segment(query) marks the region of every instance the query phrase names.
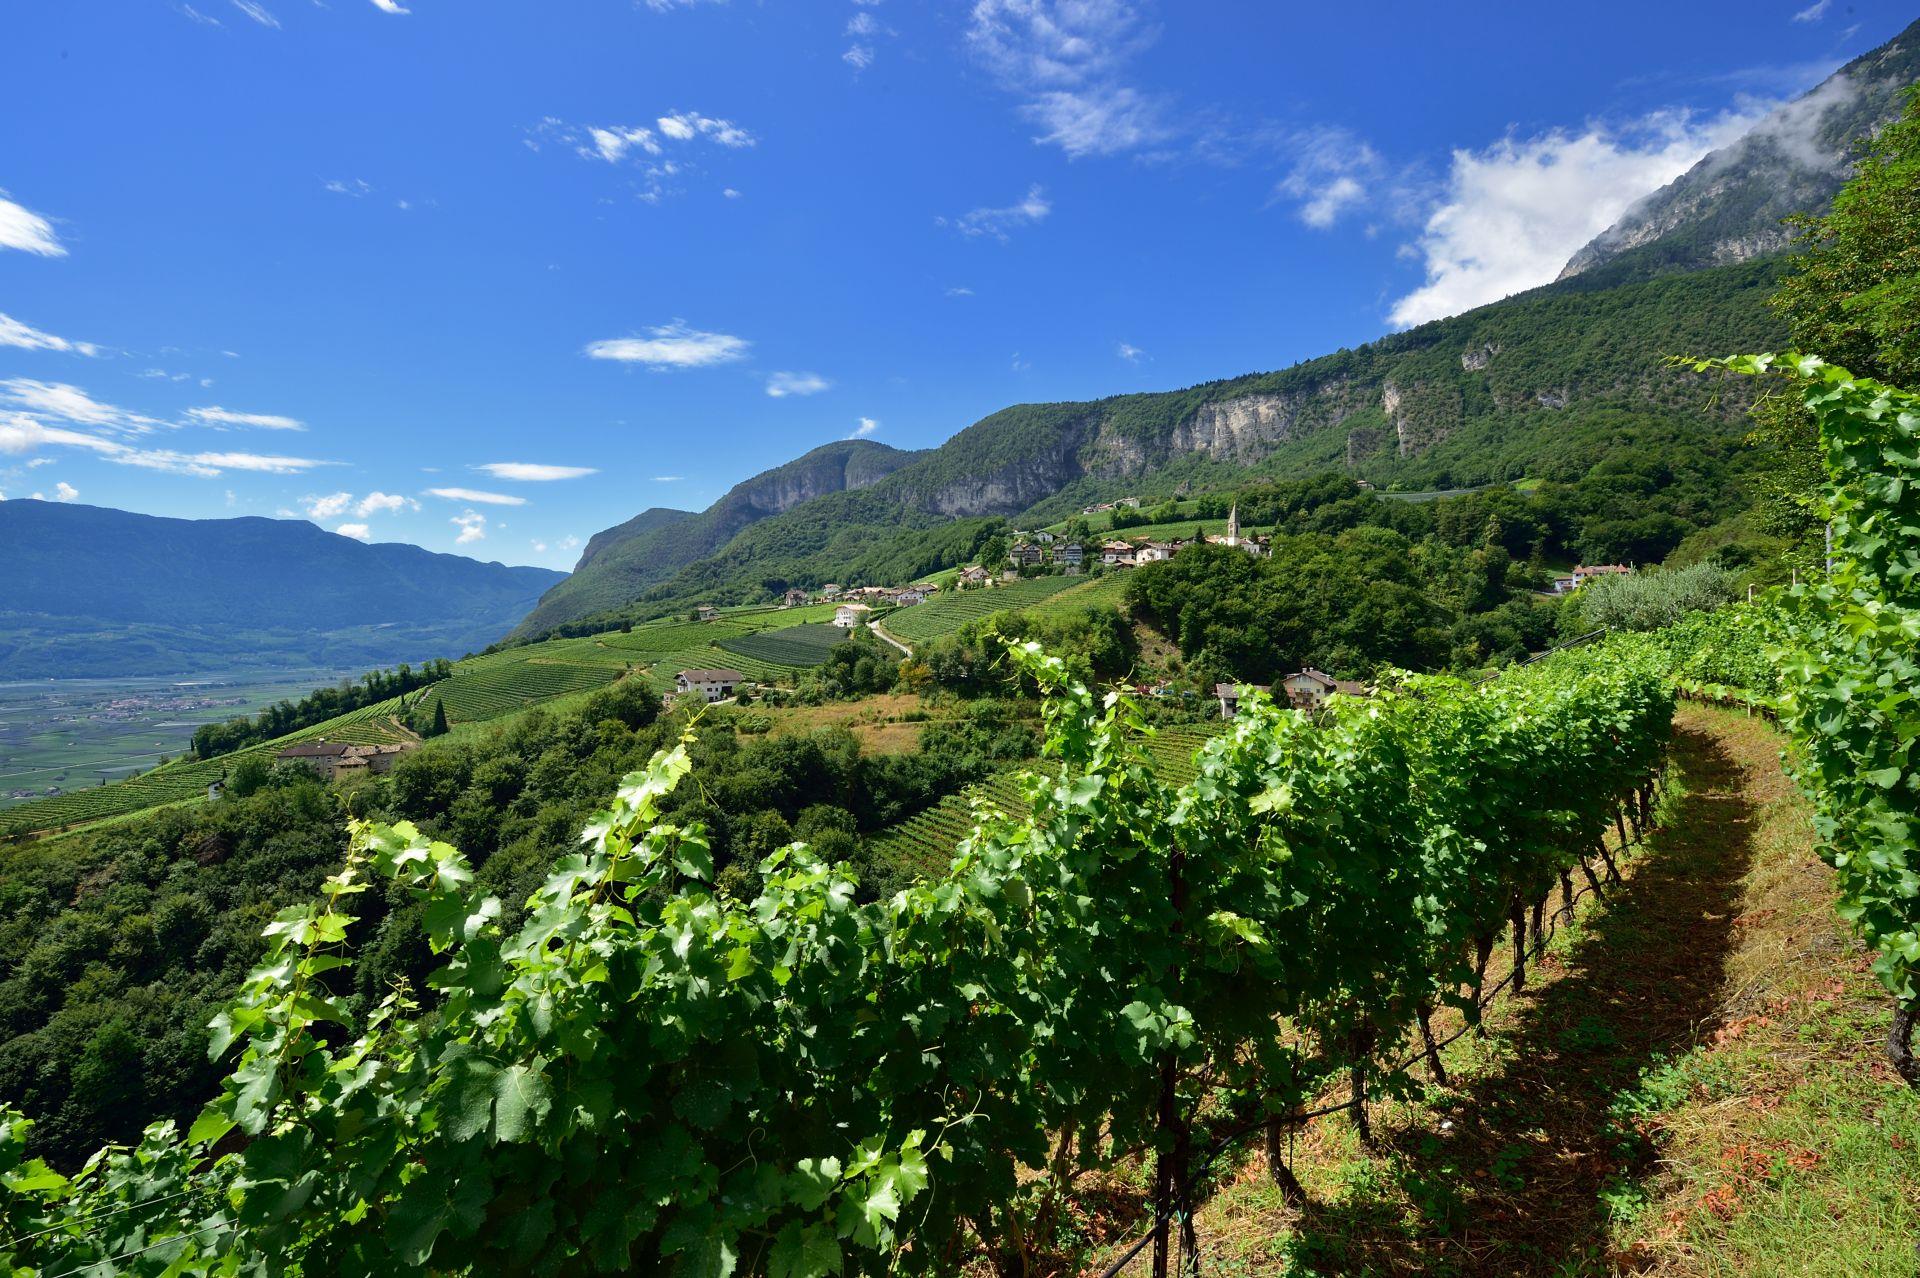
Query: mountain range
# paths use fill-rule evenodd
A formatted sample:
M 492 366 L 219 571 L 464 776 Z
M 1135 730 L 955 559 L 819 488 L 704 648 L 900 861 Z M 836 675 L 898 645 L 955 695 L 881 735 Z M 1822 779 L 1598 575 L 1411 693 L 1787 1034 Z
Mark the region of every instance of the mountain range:
M 1752 130 L 1642 201 L 1572 257 L 1554 284 L 1278 372 L 1243 375 L 1176 391 L 1004 408 L 921 453 L 862 449 L 858 475 L 846 445 L 831 445 L 743 482 L 700 515 L 652 511 L 596 536 L 574 571 L 514 631 L 521 640 L 622 615 L 659 614 L 697 601 L 748 602 L 793 585 L 906 579 L 970 556 L 1003 519 L 1045 523 L 1102 497 L 1150 495 L 1335 469 L 1384 487 L 1446 488 L 1528 478 L 1603 461 L 1607 423 L 1646 432 L 1740 432 L 1746 402 L 1665 368 L 1668 355 L 1773 346 L 1784 334 L 1766 305 L 1792 235 L 1782 218 L 1822 210 L 1850 172 L 1855 143 L 1893 118 L 1920 71 L 1920 22 L 1761 119 Z
M 367 545 L 300 520 L 251 517 L 209 520 L 163 518 L 84 505 L 17 499 L 0 502 L 0 542 L 7 550 L 0 576 L 0 667 L 12 678 L 192 673 L 209 669 L 295 667 L 363 668 L 475 651 L 496 640 L 565 574 L 542 568 L 503 566 L 397 543 Z

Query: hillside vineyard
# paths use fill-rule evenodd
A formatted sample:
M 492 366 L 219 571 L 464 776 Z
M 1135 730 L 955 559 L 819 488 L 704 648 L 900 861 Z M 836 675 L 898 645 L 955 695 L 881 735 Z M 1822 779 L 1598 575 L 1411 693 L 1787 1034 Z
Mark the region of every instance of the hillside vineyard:
M 1471 996 L 1496 932 L 1591 866 L 1610 823 L 1649 804 L 1674 701 L 1646 650 L 1613 645 L 1569 653 L 1477 688 L 1449 678 L 1402 676 L 1315 719 L 1256 698 L 1178 786 L 1157 777 L 1130 702 L 1095 696 L 1033 646 L 1010 654 L 1046 689 L 1047 763 L 1026 782 L 1026 812 L 983 819 L 944 872 L 874 906 L 855 906 L 852 881 L 796 844 L 768 858 L 756 900 L 715 895 L 702 827 L 661 822 L 658 806 L 691 768 L 684 743 L 624 780 L 611 806 L 587 826 L 584 852 L 557 865 L 517 933 L 502 933 L 498 901 L 473 898 L 465 858 L 408 827 L 357 826 L 346 861 L 315 903 L 286 910 L 269 929 L 270 953 L 214 1027 L 214 1053 L 235 1061 L 225 1089 L 186 1133 L 156 1124 L 140 1146 L 64 1178 L 21 1160 L 27 1125 L 16 1115 L 3 1127 L 14 1172 L 3 1208 L 13 1264 L 120 1264 L 141 1248 L 165 1249 L 172 1274 L 217 1274 L 231 1263 L 370 1276 L 428 1264 L 439 1271 L 657 1269 L 726 1273 L 750 1253 L 779 1275 L 936 1269 L 959 1235 L 1033 1227 L 1039 1203 L 1016 1191 L 1018 1165 L 1043 1166 L 1061 1132 L 1111 1130 L 1116 1149 L 1145 1141 L 1183 1194 L 1193 1121 L 1182 1098 L 1204 1078 L 1228 1089 L 1235 1110 L 1284 1118 L 1334 1077 L 1352 1074 L 1363 1096 L 1373 1067 L 1397 1057 L 1430 1007 Z M 439 966 L 426 991 L 394 993 L 364 1018 L 350 1018 L 333 994 L 353 960 L 355 897 L 386 882 L 418 900 Z M 1109 1156 L 1089 1141 L 1072 1158 Z

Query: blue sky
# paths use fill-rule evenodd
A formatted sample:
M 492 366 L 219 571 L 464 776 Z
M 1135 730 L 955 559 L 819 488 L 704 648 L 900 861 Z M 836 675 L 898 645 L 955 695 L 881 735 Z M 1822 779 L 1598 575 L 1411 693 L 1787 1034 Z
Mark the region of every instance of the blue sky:
M 0 53 L 0 310 L 0 491 L 190 517 L 282 513 L 362 538 L 568 568 L 588 535 L 654 504 L 700 509 L 745 476 L 856 432 L 899 447 L 927 447 L 1005 404 L 1164 388 L 1288 364 L 1540 283 L 1619 210 L 1915 15 L 1888 2 L 1613 3 L 1598 24 L 1583 6 L 872 0 L 75 0 L 15 8 Z

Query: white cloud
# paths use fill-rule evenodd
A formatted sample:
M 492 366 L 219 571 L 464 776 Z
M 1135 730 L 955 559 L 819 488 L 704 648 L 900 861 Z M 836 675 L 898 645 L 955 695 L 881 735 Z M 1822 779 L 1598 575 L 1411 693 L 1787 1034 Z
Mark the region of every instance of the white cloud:
M 1178 132 L 1168 119 L 1167 103 L 1124 82 L 1123 73 L 1128 63 L 1158 35 L 1142 22 L 1138 6 L 1126 0 L 975 0 L 966 39 L 970 50 L 992 71 L 1006 89 L 1024 99 L 1019 112 L 1040 129 L 1035 142 L 1057 145 L 1071 157 L 1122 153 L 1166 141 Z
M 355 198 L 361 198 L 371 193 L 375 189 L 363 179 L 355 178 L 343 180 L 339 179 L 329 180 L 323 183 L 323 188 L 328 192 L 345 195 Z
M 195 22 L 204 25 L 218 27 L 223 25 L 218 19 L 199 12 L 190 5 L 182 3 L 175 6 L 178 12 Z
M 482 504 L 509 506 L 520 506 L 526 504 L 526 499 L 518 496 L 457 487 L 440 487 L 427 490 L 430 495 L 450 500 Z
M 668 12 L 677 8 L 693 8 L 702 4 L 724 4 L 728 0 L 645 0 L 647 7 L 657 12 Z
M 880 30 L 880 25 L 870 12 L 859 11 L 847 22 L 844 33 L 851 36 L 872 36 Z
M 353 500 L 352 494 L 343 491 L 321 496 L 309 496 L 302 499 L 302 504 L 309 518 L 318 521 L 333 519 L 343 514 L 351 507 Z
M 416 500 L 402 495 L 374 491 L 369 493 L 354 506 L 354 513 L 362 519 L 378 513 L 397 513 L 410 508 L 417 511 L 420 507 Z
M 152 419 L 93 399 L 83 390 L 70 384 L 45 382 L 26 378 L 0 379 L 0 401 L 31 413 L 64 421 L 110 429 L 129 435 L 146 434 L 162 424 Z
M 487 522 L 484 516 L 473 510 L 468 510 L 454 517 L 449 520 L 461 530 L 455 540 L 455 545 L 463 545 L 485 539 Z
M 658 483 L 671 483 L 682 482 L 685 476 L 674 475 L 662 475 L 652 477 L 652 481 Z
M 728 199 L 737 199 L 741 197 L 741 192 L 734 188 L 729 187 L 723 189 L 722 195 Z
M 261 414 L 232 411 L 219 406 L 189 408 L 185 415 L 196 424 L 218 428 L 233 427 L 246 427 L 272 430 L 301 431 L 306 429 L 303 422 L 283 415 Z
M 935 219 L 936 226 L 951 227 L 966 237 L 990 237 L 1006 242 L 1010 230 L 1035 224 L 1045 219 L 1053 209 L 1040 184 L 1031 186 L 1023 199 L 1012 205 L 1001 208 L 981 207 L 952 219 L 941 217 Z
M 371 531 L 369 525 L 362 523 L 343 523 L 334 530 L 337 534 L 365 542 L 371 542 Z
M 1361 201 L 1366 191 L 1355 178 L 1341 175 L 1312 196 L 1302 207 L 1300 213 L 1302 220 L 1310 226 L 1323 229 L 1332 225 L 1344 209 Z
M 1117 344 L 1116 353 L 1121 359 L 1130 362 L 1137 362 L 1146 355 L 1145 351 L 1126 342 L 1122 341 Z
M 5 314 L 0 312 L 0 345 L 32 350 L 46 350 L 75 353 L 90 356 L 99 355 L 99 347 L 92 343 L 66 339 L 34 328 Z
M 1793 14 L 1792 21 L 1799 23 L 1812 23 L 1820 21 L 1825 15 L 1831 4 L 1831 0 L 1816 0 L 1816 2 Z
M 193 467 L 207 468 L 204 473 L 217 474 L 226 469 L 240 470 L 264 473 L 295 474 L 314 468 L 338 464 L 333 462 L 303 458 L 242 452 L 207 452 L 185 455 L 169 452 L 150 452 L 124 458 L 109 457 L 109 460 L 125 460 L 128 464 L 149 465 L 150 461 L 134 459 L 135 457 L 152 459 L 152 469 L 172 469 L 168 462 L 177 460 Z M 200 469 L 187 473 L 203 473 Z
M 725 147 L 737 149 L 756 145 L 757 140 L 751 133 L 728 120 L 706 117 L 697 113 L 681 112 L 659 118 L 656 122 L 662 135 L 684 142 L 702 135 Z
M 642 364 L 655 369 L 700 367 L 735 361 L 745 357 L 752 343 L 735 336 L 694 330 L 678 318 L 668 324 L 647 329 L 647 336 L 610 339 L 592 342 L 585 351 L 592 358 Z
M 8 199 L 4 190 L 0 190 L 0 248 L 15 249 L 44 256 L 66 256 L 67 250 L 60 242 L 47 219 Z
M 974 291 L 971 287 L 963 286 L 953 286 L 945 290 L 945 296 L 952 297 L 970 297 L 975 295 Z
M 1624 128 L 1593 124 L 1577 135 L 1558 130 L 1526 140 L 1509 136 L 1482 150 L 1456 149 L 1444 196 L 1428 218 L 1415 250 L 1425 261 L 1426 283 L 1394 304 L 1391 321 L 1405 327 L 1460 312 L 1551 281 L 1577 250 L 1612 225 L 1633 203 L 1685 172 L 1708 152 L 1734 139 L 1754 124 L 1751 115 L 1726 115 L 1700 122 L 1683 112 L 1659 112 Z
M 403 6 L 396 0 L 371 0 L 375 7 L 386 13 L 393 15 L 404 15 L 409 14 L 411 10 Z
M 61 502 L 73 502 L 80 496 L 77 489 L 64 480 L 58 482 L 56 486 L 54 500 Z
M 1275 197 L 1295 200 L 1301 220 L 1312 228 L 1326 229 L 1334 225 L 1343 213 L 1363 205 L 1384 171 L 1383 160 L 1372 146 L 1348 130 L 1334 125 L 1296 131 L 1278 142 L 1282 150 L 1292 156 L 1291 170 L 1275 186 Z
M 565 550 L 570 550 L 577 547 L 581 544 L 578 536 L 569 534 L 561 539 L 558 544 L 559 548 Z
M 475 468 L 486 472 L 499 479 L 527 482 L 546 482 L 585 477 L 599 473 L 597 469 L 584 467 L 515 462 L 484 463 Z
M 593 145 L 591 152 L 582 149 L 583 155 L 595 155 L 609 163 L 619 163 L 631 150 L 638 149 L 648 154 L 659 155 L 661 149 L 651 130 L 641 127 L 588 127 L 587 134 Z
M 775 371 L 767 378 L 766 393 L 771 397 L 808 396 L 828 390 L 832 384 L 830 380 L 816 373 L 810 372 Z
M 863 70 L 872 64 L 875 58 L 875 53 L 873 47 L 869 45 L 855 44 L 845 50 L 841 56 L 843 61 L 857 70 Z
M 235 8 L 257 23 L 275 29 L 281 27 L 279 21 L 256 0 L 230 0 Z
M 875 419 L 863 416 L 859 418 L 857 425 L 848 438 L 853 439 L 862 438 L 873 434 L 879 427 L 880 423 Z

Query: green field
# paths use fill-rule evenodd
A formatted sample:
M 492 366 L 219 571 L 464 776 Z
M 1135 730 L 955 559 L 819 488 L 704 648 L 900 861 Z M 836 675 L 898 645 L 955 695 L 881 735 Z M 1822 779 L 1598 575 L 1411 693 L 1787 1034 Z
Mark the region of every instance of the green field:
M 957 844 L 974 829 L 973 803 L 981 801 L 1007 813 L 1022 811 L 1025 801 L 1017 774 L 1004 773 L 956 795 L 949 795 L 932 806 L 869 837 L 868 846 L 880 860 L 924 873 L 943 869 L 951 859 Z M 1163 729 L 1150 739 L 1148 749 L 1154 758 L 1160 778 L 1181 785 L 1196 775 L 1194 755 L 1223 725 L 1216 723 Z
M 1051 596 L 1086 583 L 1082 577 L 1059 576 L 1032 578 L 994 587 L 943 593 L 926 602 L 901 609 L 888 617 L 884 625 L 889 632 L 908 642 L 922 643 L 956 632 L 970 622 L 998 612 L 1023 610 Z
M 819 665 L 825 661 L 831 648 L 848 637 L 848 630 L 828 623 L 810 623 L 719 640 L 719 646 L 734 655 L 776 665 L 803 668 Z

